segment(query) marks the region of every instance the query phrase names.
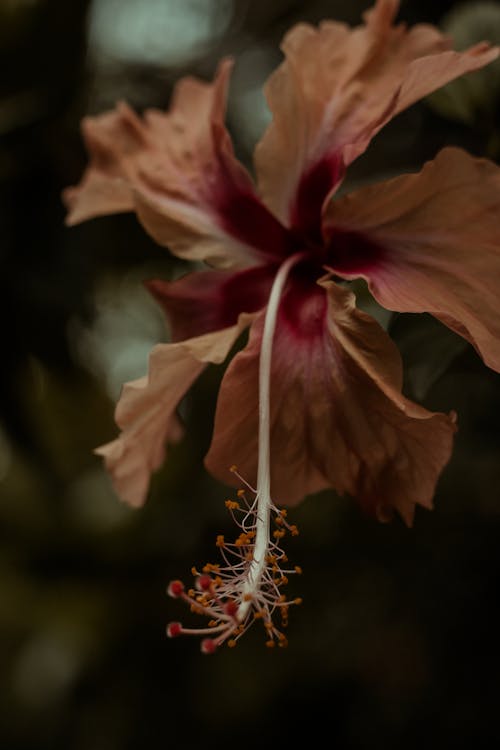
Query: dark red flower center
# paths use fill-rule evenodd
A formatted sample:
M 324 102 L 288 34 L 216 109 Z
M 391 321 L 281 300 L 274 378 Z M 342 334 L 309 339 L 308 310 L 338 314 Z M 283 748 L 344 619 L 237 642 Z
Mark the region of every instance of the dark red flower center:
M 345 170 L 341 159 L 337 154 L 322 159 L 307 170 L 300 180 L 291 212 L 290 228 L 285 228 L 268 210 L 253 193 L 229 191 L 221 198 L 226 230 L 239 240 L 259 250 L 265 264 L 252 269 L 234 274 L 224 286 L 219 311 L 221 320 L 227 325 L 234 322 L 241 311 L 254 312 L 265 306 L 277 270 L 285 258 L 297 253 L 304 253 L 304 258 L 290 272 L 279 318 L 300 337 L 309 336 L 322 332 L 326 313 L 326 296 L 316 282 L 329 271 L 351 275 L 364 275 L 380 262 L 384 250 L 361 232 L 341 227 L 330 229 L 327 241 L 324 236 L 322 223 L 323 209 L 333 190 L 342 180 Z
M 344 228 L 329 228 L 329 237 L 325 240 L 322 223 L 323 209 L 333 190 L 342 180 L 344 169 L 340 159 L 334 156 L 323 159 L 311 167 L 300 180 L 291 213 L 290 228 L 286 227 L 272 214 L 248 185 L 221 181 L 214 201 L 225 230 L 233 239 L 253 248 L 261 262 L 252 267 L 229 274 L 220 271 L 218 279 L 213 272 L 206 272 L 206 283 L 198 273 L 199 283 L 164 284 L 156 281 L 149 284 L 150 290 L 164 307 L 171 322 L 174 341 L 233 325 L 241 312 L 253 313 L 266 307 L 276 273 L 286 258 L 299 253 L 304 257 L 291 269 L 283 296 L 280 320 L 302 338 L 322 333 L 327 310 L 326 295 L 316 282 L 328 272 L 357 276 L 367 274 L 383 257 L 383 249 L 362 233 Z

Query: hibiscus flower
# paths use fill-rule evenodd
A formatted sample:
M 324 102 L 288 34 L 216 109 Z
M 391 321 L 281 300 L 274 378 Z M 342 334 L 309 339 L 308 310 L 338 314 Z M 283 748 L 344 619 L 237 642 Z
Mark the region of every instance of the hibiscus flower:
M 148 376 L 125 385 L 115 413 L 121 435 L 100 449 L 118 494 L 133 507 L 144 504 L 152 473 L 162 465 L 168 444 L 178 440 L 183 431 L 175 410 L 191 385 L 209 363 L 222 363 L 243 331 L 249 327 L 248 344 L 233 357 L 223 377 L 218 398 L 212 442 L 205 461 L 210 472 L 225 483 L 244 487 L 241 534 L 232 546 L 221 540 L 226 566 L 208 566 L 198 580 L 198 594 L 175 581 L 169 591 L 214 618 L 204 651 L 240 635 L 251 612 L 265 619 L 270 644 L 283 639 L 269 620 L 276 605 L 285 614 L 289 603 L 277 590 L 288 572 L 278 543 L 285 531 L 296 532 L 276 505 L 294 505 L 310 494 L 329 487 L 354 497 L 366 511 L 385 521 L 395 511 L 411 526 L 416 504 L 430 509 L 438 478 L 451 455 L 456 416 L 427 411 L 402 395 L 402 362 L 396 347 L 376 321 L 357 308 L 349 281 L 364 278 L 375 300 L 390 311 L 430 313 L 470 342 L 488 365 L 500 372 L 500 238 L 498 230 L 500 170 L 488 160 L 475 158 L 458 148 L 445 148 L 417 174 L 404 175 L 337 197 L 348 166 L 365 151 L 374 135 L 395 115 L 453 79 L 491 63 L 500 52 L 485 42 L 458 53 L 438 30 L 424 23 L 409 29 L 395 22 L 398 0 L 378 0 L 358 28 L 327 20 L 316 27 L 297 24 L 283 40 L 284 60 L 265 85 L 272 120 L 255 150 L 255 181 L 236 158 L 223 120 L 232 61 L 222 61 L 211 84 L 187 77 L 176 85 L 169 111 L 147 110 L 141 118 L 122 102 L 114 111 L 83 120 L 83 133 L 91 161 L 79 185 L 65 190 L 69 225 L 111 212 L 134 211 L 150 236 L 178 257 L 207 265 L 175 281 L 153 280 L 147 285 L 168 314 L 172 343 L 157 345 L 151 352 Z M 239 504 L 228 501 L 231 513 L 240 513 Z M 174 622 L 169 635 L 186 631 Z M 277 524 L 273 536 L 268 529 L 272 516 Z

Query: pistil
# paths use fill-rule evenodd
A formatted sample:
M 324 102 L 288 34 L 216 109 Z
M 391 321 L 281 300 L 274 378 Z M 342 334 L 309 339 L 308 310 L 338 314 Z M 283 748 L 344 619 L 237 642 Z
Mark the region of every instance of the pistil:
M 248 577 L 244 587 L 243 596 L 244 600 L 240 606 L 238 614 L 243 620 L 249 606 L 249 600 L 245 600 L 245 595 L 251 594 L 258 587 L 265 567 L 270 541 L 270 521 L 271 511 L 274 505 L 271 498 L 270 441 L 270 395 L 271 373 L 273 343 L 280 300 L 291 268 L 302 258 L 302 254 L 295 254 L 287 259 L 281 266 L 275 278 L 267 306 L 259 362 L 259 423 L 258 446 L 258 468 L 256 493 L 257 511 L 255 528 L 256 534 L 252 560 L 248 570 Z
M 231 468 L 244 486 L 238 492 L 239 501 L 227 500 L 226 505 L 241 532 L 234 542 L 228 543 L 221 534 L 217 538 L 216 545 L 222 554 L 223 564 L 206 564 L 201 571 L 193 569 L 196 580 L 195 588 L 186 591 L 182 581 L 172 581 L 167 589 L 170 596 L 183 599 L 194 613 L 203 614 L 209 618 L 208 628 L 185 628 L 178 622 L 170 623 L 167 628 L 169 638 L 184 634 L 209 635 L 202 642 L 202 653 L 212 653 L 225 641 L 232 647 L 254 620 L 262 619 L 267 636 L 267 646 L 286 645 L 286 638 L 273 622 L 272 615 L 277 608 L 281 614 L 281 626 L 287 626 L 289 605 L 301 603 L 299 599 L 289 600 L 281 591 L 281 587 L 288 583 L 288 575 L 301 572 L 300 568 L 284 566 L 289 561 L 279 544 L 288 531 L 292 535 L 298 534 L 297 527 L 288 523 L 285 510 L 277 509 L 271 498 L 270 434 L 271 420 L 270 396 L 273 344 L 280 304 L 290 269 L 303 258 L 303 253 L 297 253 L 287 259 L 281 266 L 274 280 L 265 315 L 259 363 L 259 417 L 257 485 L 255 489 L 240 476 L 236 467 Z

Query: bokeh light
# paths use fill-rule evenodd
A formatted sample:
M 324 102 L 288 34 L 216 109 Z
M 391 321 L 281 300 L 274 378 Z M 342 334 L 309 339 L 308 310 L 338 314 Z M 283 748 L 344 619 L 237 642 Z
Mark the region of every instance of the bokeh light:
M 91 11 L 89 37 L 90 52 L 99 61 L 111 60 L 124 62 L 128 64 L 149 64 L 182 67 L 214 45 L 224 34 L 232 20 L 233 6 L 232 0 L 162 0 L 94 0 Z

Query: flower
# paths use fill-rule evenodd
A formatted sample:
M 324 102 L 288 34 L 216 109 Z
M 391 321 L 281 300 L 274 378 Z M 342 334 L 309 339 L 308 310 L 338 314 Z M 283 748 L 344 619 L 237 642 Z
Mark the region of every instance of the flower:
M 69 225 L 110 212 L 133 211 L 153 238 L 180 258 L 206 263 L 206 268 L 172 282 L 156 280 L 147 284 L 171 320 L 172 342 L 152 349 L 148 376 L 125 385 L 115 413 L 121 435 L 100 449 L 119 495 L 134 507 L 146 499 L 151 474 L 164 462 L 166 446 L 182 435 L 175 408 L 206 365 L 224 361 L 243 330 L 250 328 L 248 343 L 231 360 L 220 387 L 212 443 L 205 461 L 209 470 L 226 484 L 255 486 L 255 503 L 247 506 L 256 526 L 244 576 L 256 584 L 242 590 L 239 577 L 221 599 L 222 607 L 236 595 L 235 633 L 243 621 L 244 595 L 257 601 L 257 583 L 269 554 L 269 518 L 273 507 L 298 503 L 307 495 L 328 487 L 355 497 L 365 510 L 383 520 L 397 511 L 410 526 L 416 504 L 430 508 L 438 479 L 451 454 L 456 416 L 427 411 L 402 395 L 402 363 L 395 345 L 376 322 L 356 307 L 349 281 L 364 278 L 375 299 L 390 311 L 430 313 L 471 342 L 488 366 L 500 371 L 500 242 L 497 217 L 500 206 L 500 170 L 491 162 L 473 157 L 458 148 L 445 148 L 417 174 L 403 175 L 340 197 L 336 196 L 348 166 L 365 151 L 374 135 L 395 115 L 443 85 L 496 59 L 500 51 L 483 42 L 463 52 L 452 51 L 449 40 L 430 25 L 394 25 L 398 0 L 378 0 L 358 28 L 327 20 L 315 28 L 303 23 L 292 28 L 283 41 L 284 60 L 265 85 L 272 121 L 255 150 L 256 184 L 236 158 L 223 118 L 232 61 L 223 60 L 211 84 L 187 77 L 177 84 L 168 113 L 149 109 L 141 119 L 123 102 L 113 111 L 82 122 L 90 163 L 79 185 L 65 190 Z M 224 618 L 216 620 L 225 640 Z M 254 561 L 262 563 L 256 577 Z M 181 633 L 177 623 L 170 635 Z

